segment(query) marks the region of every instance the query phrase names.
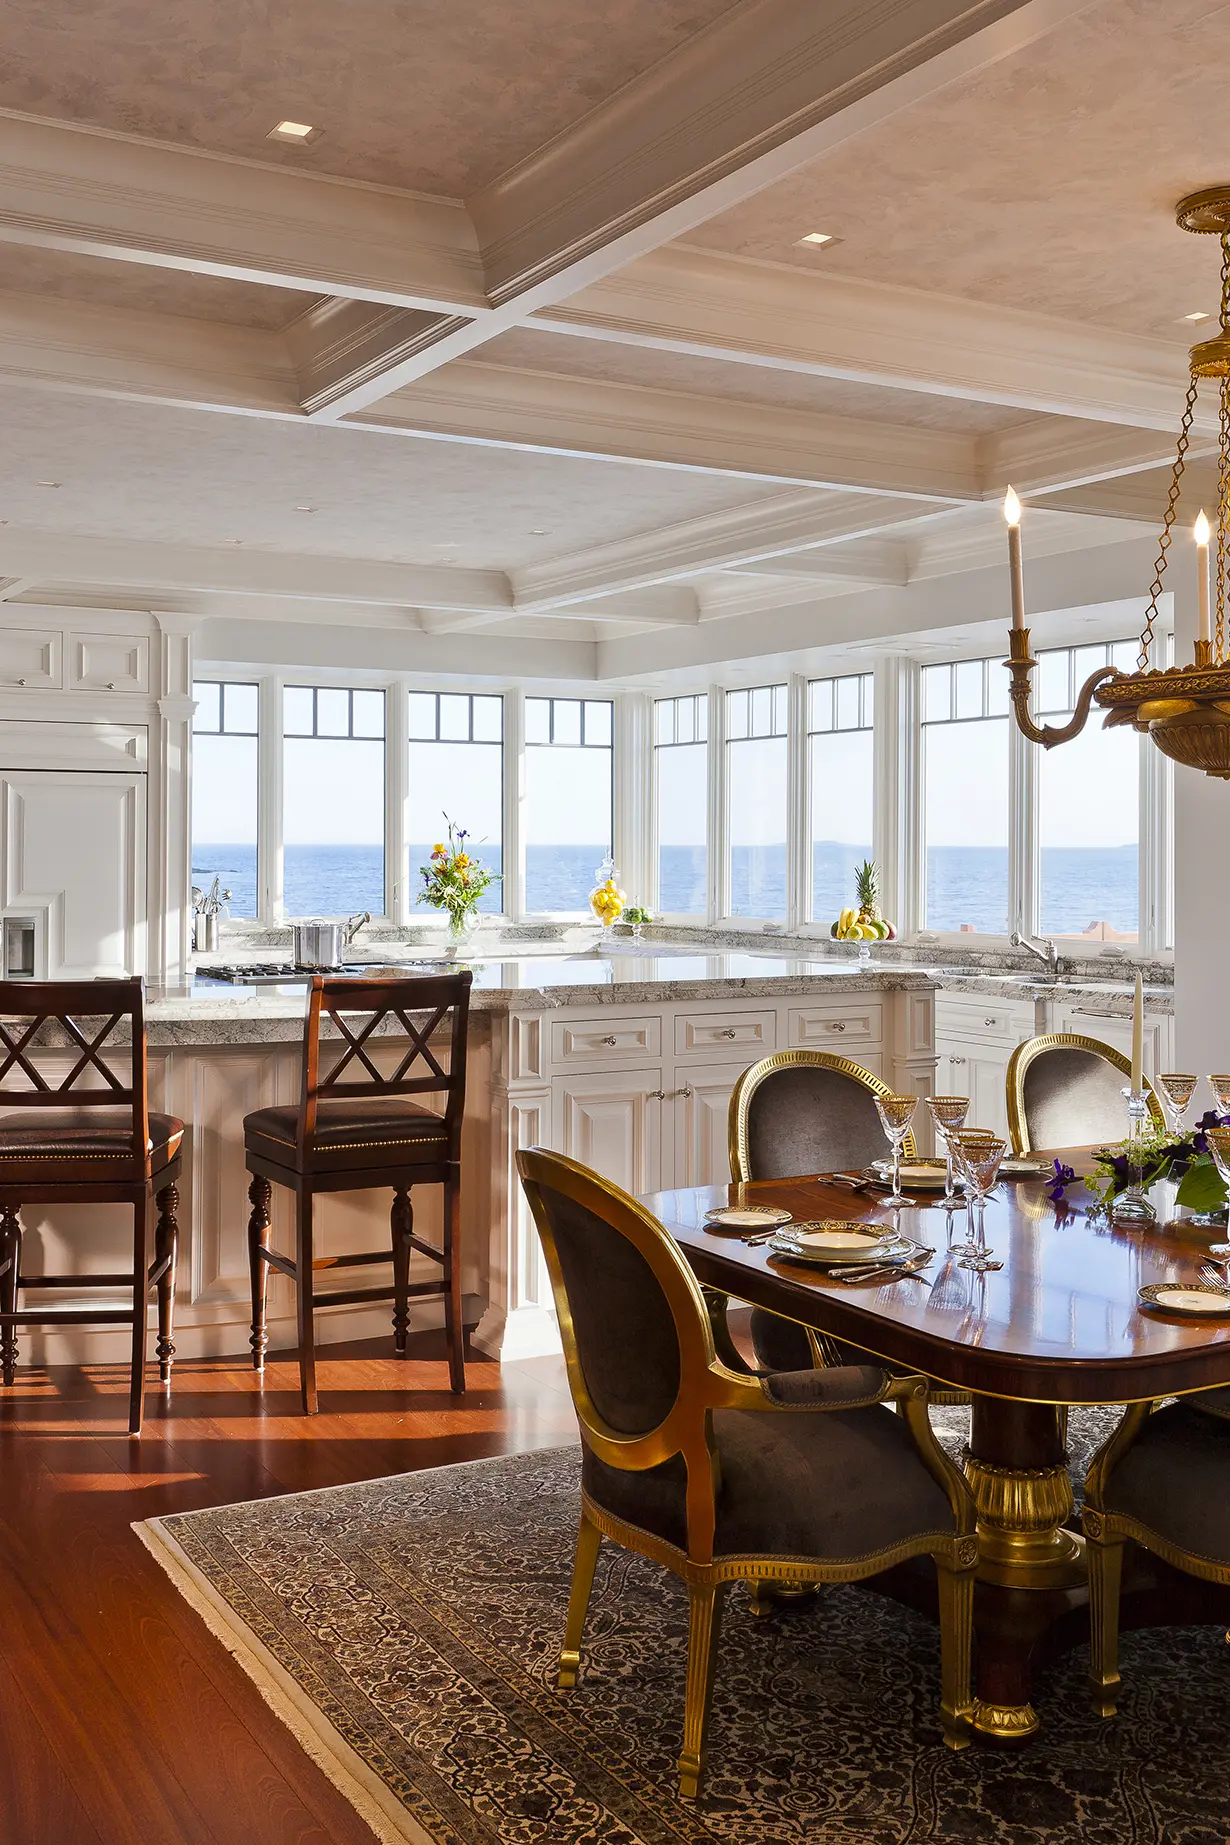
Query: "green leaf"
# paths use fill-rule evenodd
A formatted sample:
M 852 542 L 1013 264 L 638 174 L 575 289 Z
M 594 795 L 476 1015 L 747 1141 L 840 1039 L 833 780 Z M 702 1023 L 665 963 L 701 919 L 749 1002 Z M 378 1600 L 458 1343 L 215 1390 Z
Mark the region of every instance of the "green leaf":
M 1226 1187 L 1212 1160 L 1208 1158 L 1199 1158 L 1190 1165 L 1179 1186 L 1176 1196 L 1176 1203 L 1197 1212 L 1208 1212 L 1223 1209 L 1227 1203 Z

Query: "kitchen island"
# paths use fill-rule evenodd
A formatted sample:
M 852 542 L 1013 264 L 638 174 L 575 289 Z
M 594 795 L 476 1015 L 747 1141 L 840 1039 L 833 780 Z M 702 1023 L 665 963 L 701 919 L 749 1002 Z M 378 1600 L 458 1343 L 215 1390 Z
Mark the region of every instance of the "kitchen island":
M 1118 1043 L 1128 1027 L 1131 991 L 1124 980 L 1068 980 L 1050 988 L 1027 973 L 940 968 L 902 959 L 862 965 L 830 954 L 654 943 L 635 953 L 499 953 L 475 961 L 463 1154 L 463 1289 L 478 1348 L 505 1358 L 534 1356 L 558 1347 L 539 1248 L 514 1179 L 517 1148 L 540 1143 L 567 1152 L 637 1194 L 719 1182 L 728 1174 L 726 1120 L 729 1093 L 743 1068 L 776 1050 L 828 1049 L 872 1069 L 897 1089 L 920 1095 L 956 1089 L 974 1095 L 976 1119 L 1001 1126 L 1003 1074 L 1011 1044 L 1039 1029 L 1079 1029 Z M 150 1104 L 187 1122 L 175 1341 L 179 1358 L 243 1352 L 248 1342 L 247 1186 L 241 1120 L 255 1109 L 299 1100 L 304 984 L 223 985 L 203 966 L 184 988 L 149 990 Z M 25 1216 L 29 1240 L 42 1239 L 52 1264 L 87 1274 L 118 1266 L 129 1235 L 123 1212 L 52 1207 L 30 1207 Z M 389 1194 L 371 1192 L 322 1196 L 317 1243 L 325 1254 L 378 1248 L 388 1236 Z M 123 1357 L 121 1335 L 67 1328 L 23 1337 L 23 1360 L 50 1363 Z M 388 1333 L 391 1311 L 382 1306 L 327 1308 L 318 1315 L 321 1343 Z M 268 1305 L 271 1350 L 294 1346 L 293 1306 L 287 1283 L 274 1276 Z M 1166 1067 L 1169 994 L 1150 992 L 1151 1068 Z M 415 1205 L 422 1229 L 431 1238 L 440 1201 L 429 1186 Z M 274 1246 L 292 1243 L 285 1198 L 274 1194 Z M 381 944 L 382 964 L 427 971 L 405 948 Z M 439 1303 L 420 1306 L 414 1324 L 430 1324 Z

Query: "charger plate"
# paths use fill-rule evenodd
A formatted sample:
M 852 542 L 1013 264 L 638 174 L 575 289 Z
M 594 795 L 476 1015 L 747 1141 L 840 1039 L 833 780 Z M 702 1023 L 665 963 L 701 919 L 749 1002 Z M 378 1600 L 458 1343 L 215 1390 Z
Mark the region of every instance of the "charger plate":
M 738 1207 L 720 1207 L 706 1214 L 704 1224 L 705 1229 L 716 1231 L 729 1231 L 736 1234 L 743 1234 L 749 1231 L 763 1231 L 792 1222 L 792 1213 L 784 1209 L 765 1206 L 742 1206 Z
M 827 1221 L 798 1224 L 774 1237 L 769 1246 L 775 1252 L 798 1260 L 832 1268 L 878 1262 L 893 1264 L 906 1261 L 918 1252 L 919 1245 L 889 1231 L 853 1222 Z
M 1139 1301 L 1144 1306 L 1186 1317 L 1230 1317 L 1230 1292 L 1203 1286 L 1181 1283 L 1163 1283 L 1144 1286 L 1139 1289 Z

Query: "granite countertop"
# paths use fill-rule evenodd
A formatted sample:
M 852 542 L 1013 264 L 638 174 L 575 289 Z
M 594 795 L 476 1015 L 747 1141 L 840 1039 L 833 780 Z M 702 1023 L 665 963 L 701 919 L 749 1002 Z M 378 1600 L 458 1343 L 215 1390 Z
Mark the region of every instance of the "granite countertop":
M 603 1006 L 653 1005 L 737 998 L 749 999 L 924 987 L 1031 1001 L 1037 996 L 1075 1002 L 1110 1016 L 1131 1013 L 1131 984 L 1126 980 L 1068 979 L 1049 987 L 1043 979 L 1007 977 L 1004 972 L 966 973 L 923 962 L 859 963 L 820 954 L 813 959 L 793 952 L 696 952 L 695 948 L 646 943 L 630 954 L 515 954 L 475 962 L 471 1009 L 479 1013 Z M 204 965 L 189 985 L 179 989 L 150 989 L 146 1010 L 150 1044 L 163 1046 L 298 1040 L 306 1000 L 304 984 L 237 986 L 211 980 Z M 1146 989 L 1149 1010 L 1171 1010 L 1171 989 L 1159 986 Z M 396 957 L 409 972 L 443 971 L 406 958 Z M 244 957 L 254 962 L 272 959 L 267 955 Z M 395 965 L 392 953 L 381 965 Z

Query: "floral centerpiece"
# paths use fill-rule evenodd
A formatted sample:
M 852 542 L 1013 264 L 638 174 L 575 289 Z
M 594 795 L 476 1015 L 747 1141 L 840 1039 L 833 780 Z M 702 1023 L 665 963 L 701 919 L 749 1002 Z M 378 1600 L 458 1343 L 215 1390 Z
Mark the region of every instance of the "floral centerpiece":
M 455 945 L 463 944 L 473 932 L 477 922 L 477 909 L 480 898 L 501 876 L 484 865 L 465 848 L 470 835 L 445 815 L 448 837 L 433 846 L 429 864 L 420 868 L 423 886 L 415 900 L 447 912 L 449 935 Z
M 1115 1199 L 1135 1181 L 1137 1160 L 1140 1164 L 1140 1182 L 1144 1190 L 1163 1180 L 1178 1180 L 1176 1203 L 1200 1215 L 1225 1211 L 1228 1194 L 1209 1151 L 1207 1129 L 1230 1124 L 1230 1117 L 1210 1109 L 1189 1132 L 1173 1133 L 1165 1129 L 1147 1133 L 1130 1152 L 1126 1142 L 1097 1151 L 1094 1172 L 1084 1181 L 1102 1209 L 1109 1211 Z M 1066 1186 L 1074 1182 L 1074 1171 L 1057 1160 L 1047 1187 L 1054 1202 L 1063 1204 Z

